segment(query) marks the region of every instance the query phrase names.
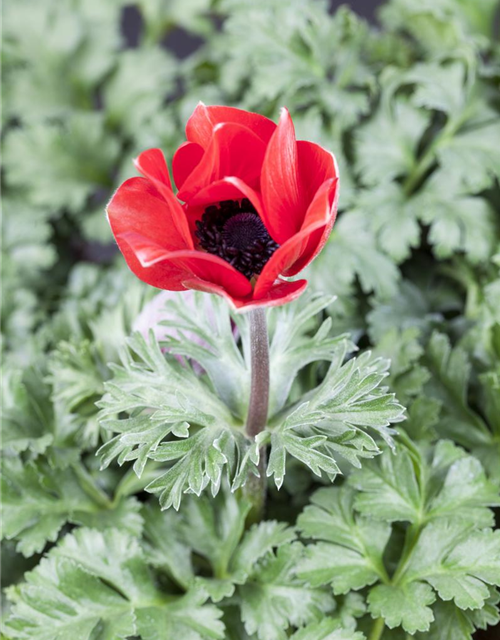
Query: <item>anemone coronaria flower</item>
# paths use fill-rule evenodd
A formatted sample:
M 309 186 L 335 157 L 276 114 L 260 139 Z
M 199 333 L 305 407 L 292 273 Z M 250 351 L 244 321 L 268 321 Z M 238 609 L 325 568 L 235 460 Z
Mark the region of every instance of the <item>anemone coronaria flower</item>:
M 226 106 L 206 106 L 200 103 L 187 122 L 185 143 L 178 148 L 172 160 L 172 173 L 177 193 L 173 189 L 164 155 L 160 149 L 145 150 L 134 162 L 142 177 L 134 177 L 124 182 L 114 194 L 107 208 L 109 222 L 119 247 L 133 273 L 143 281 L 160 289 L 177 291 L 195 289 L 224 296 L 236 309 L 245 310 L 261 306 L 281 305 L 298 297 L 308 284 L 306 280 L 290 280 L 312 261 L 322 249 L 331 231 L 336 216 L 338 193 L 338 171 L 334 156 L 319 145 L 308 141 L 297 141 L 292 120 L 287 110 L 283 108 L 278 125 L 262 115 Z

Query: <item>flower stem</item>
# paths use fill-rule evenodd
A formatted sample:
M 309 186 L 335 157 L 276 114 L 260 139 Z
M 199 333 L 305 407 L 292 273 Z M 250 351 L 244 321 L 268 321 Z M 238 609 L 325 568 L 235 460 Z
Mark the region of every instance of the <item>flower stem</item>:
M 379 618 L 374 620 L 368 640 L 381 640 L 385 627 L 384 618 Z
M 245 430 L 248 437 L 254 439 L 266 426 L 268 414 L 270 377 L 269 362 L 269 344 L 265 309 L 258 308 L 249 312 L 250 337 L 251 377 L 250 398 Z M 266 454 L 264 446 L 259 453 L 259 462 L 258 469 L 260 478 L 250 474 L 245 487 L 245 493 L 253 505 L 249 515 L 249 521 L 256 522 L 261 520 L 265 506 L 266 496 Z

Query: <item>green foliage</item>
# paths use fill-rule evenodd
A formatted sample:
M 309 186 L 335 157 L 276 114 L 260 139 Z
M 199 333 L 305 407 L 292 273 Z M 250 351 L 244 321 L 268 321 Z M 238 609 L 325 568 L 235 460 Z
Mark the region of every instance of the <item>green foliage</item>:
M 180 296 L 174 294 L 164 313 L 175 311 L 175 319 L 161 322 L 178 334 L 161 341 L 172 353 L 188 357 L 206 369 L 207 377 L 198 375 L 192 366 L 162 353 L 152 333 L 148 342 L 138 334 L 127 340 L 121 366 L 113 365 L 114 377 L 105 385 L 106 393 L 99 403 L 101 427 L 116 434 L 99 449 L 103 469 L 116 459 L 121 464 L 134 459 L 134 471 L 141 477 L 148 460 L 172 464 L 147 485 L 146 490 L 158 494 L 161 506 L 179 508 L 183 492 L 199 494 L 209 485 L 214 496 L 218 493 L 223 475 L 227 474 L 234 490 L 244 485 L 250 473 L 258 474 L 259 448 L 271 442 L 268 475 L 274 475 L 277 487 L 283 484 L 287 455 L 298 459 L 319 476 L 323 470 L 332 480 L 340 470 L 334 458 L 339 455 L 359 467 L 359 458 L 371 457 L 380 451 L 368 428 L 392 443 L 390 424 L 402 420 L 403 409 L 381 384 L 389 363 L 380 359 L 370 360 L 369 352 L 342 365 L 351 342 L 342 337 L 333 339 L 327 336 L 331 321 L 327 320 L 306 340 L 306 329 L 327 301 L 314 297 L 301 311 L 284 309 L 271 318 L 271 370 L 276 373 L 272 383 L 269 425 L 253 442 L 245 435 L 243 421 L 247 408 L 237 390 L 248 388 L 249 372 L 247 318 L 234 316 L 244 345 L 240 353 L 231 328 L 231 319 L 227 305 L 202 294 L 194 296 L 195 303 L 206 312 L 195 317 L 212 318 L 214 330 L 210 332 L 181 308 Z M 331 360 L 329 372 L 319 386 L 311 391 L 305 403 L 286 403 L 294 378 L 300 370 L 319 360 Z M 198 342 L 188 339 L 188 335 L 197 336 Z
M 314 585 L 332 584 L 335 594 L 365 588 L 369 612 L 375 618 L 382 618 L 389 629 L 401 626 L 410 635 L 420 632 L 440 633 L 439 617 L 448 611 L 453 634 L 463 627 L 462 619 L 468 623 L 468 639 L 475 626 L 481 626 L 480 618 L 473 622 L 469 612 L 481 611 L 491 596 L 497 602 L 494 586 L 500 586 L 500 536 L 490 528 L 494 525 L 493 513 L 488 507 L 500 504 L 500 492 L 486 477 L 479 461 L 448 441 L 441 441 L 434 447 L 418 447 L 408 440 L 408 447 L 399 445 L 396 455 L 388 451 L 350 476 L 348 486 L 320 489 L 299 518 L 298 525 L 303 536 L 316 540 L 314 545 L 308 546 L 304 560 L 299 563 L 298 574 Z M 498 613 L 492 605 L 492 621 L 497 621 Z M 390 523 L 405 523 L 403 530 Z
M 322 0 L 139 0 L 128 4 L 120 0 L 5 0 L 3 13 L 2 332 L 2 579 L 8 601 L 2 604 L 2 637 L 11 640 L 103 640 L 113 638 L 211 640 L 472 640 L 477 630 L 499 625 L 500 347 L 499 101 L 500 49 L 493 36 L 499 13 L 497 0 L 385 0 L 374 27 L 345 6 L 332 13 Z M 199 100 L 256 110 L 276 120 L 283 104 L 292 112 L 298 138 L 312 140 L 335 152 L 341 175 L 339 214 L 329 241 L 307 272 L 309 291 L 294 303 L 267 311 L 270 338 L 271 386 L 268 426 L 255 440 L 245 435 L 250 373 L 248 318 L 229 311 L 224 300 L 197 293 L 159 294 L 134 278 L 116 253 L 103 208 L 121 181 L 135 174 L 131 161 L 144 148 L 161 147 L 170 165 L 191 111 Z M 266 517 L 256 524 L 245 492 L 267 457 Z M 174 49 L 179 41 L 194 50 L 181 59 Z

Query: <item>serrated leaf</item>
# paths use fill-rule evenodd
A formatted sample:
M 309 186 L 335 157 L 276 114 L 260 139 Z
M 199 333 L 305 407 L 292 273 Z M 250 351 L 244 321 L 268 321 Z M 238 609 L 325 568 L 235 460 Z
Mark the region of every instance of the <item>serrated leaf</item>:
M 392 394 L 386 393 L 387 389 L 379 385 L 386 376 L 387 363 L 381 359 L 371 359 L 370 352 L 352 359 L 342 366 L 346 345 L 341 345 L 336 351 L 328 372 L 320 386 L 308 394 L 308 399 L 286 415 L 276 425 L 272 425 L 259 436 L 259 443 L 270 439 L 271 449 L 267 474 L 274 475 L 277 486 L 281 486 L 285 472 L 287 454 L 292 456 L 308 466 L 318 476 L 323 470 L 332 480 L 339 471 L 335 456 L 341 456 L 356 466 L 360 466 L 359 458 L 373 457 L 379 450 L 368 430 L 372 429 L 392 445 L 392 429 L 388 428 L 391 422 L 400 422 L 404 410 L 397 402 Z
M 428 186 L 420 196 L 420 203 L 421 217 L 424 223 L 430 225 L 429 240 L 433 246 L 436 257 L 440 259 L 445 259 L 457 253 L 464 253 L 469 261 L 473 263 L 478 263 L 490 257 L 495 247 L 494 240 L 496 236 L 497 226 L 493 210 L 488 202 L 483 198 L 458 195 L 454 198 L 444 197 L 443 189 L 450 190 L 447 184 L 441 184 L 442 172 L 437 172 L 431 179 Z
M 420 488 L 415 473 L 414 464 L 411 456 L 404 448 L 398 447 L 395 453 L 388 451 L 374 464 L 366 465 L 349 478 L 350 484 L 362 492 L 356 496 L 355 507 L 360 513 L 390 522 L 400 520 L 413 522 L 419 519 L 421 510 L 421 499 Z
M 310 268 L 313 275 L 316 288 L 326 293 L 333 294 L 340 296 L 352 295 L 354 282 L 358 279 L 364 293 L 368 294 L 374 292 L 379 298 L 388 299 L 397 294 L 397 286 L 400 275 L 398 268 L 378 247 L 373 233 L 370 229 L 370 222 L 361 211 L 346 212 L 338 219 L 333 230 L 331 238 L 319 257 Z M 335 264 L 335 278 L 332 278 L 332 264 Z
M 384 523 L 372 521 L 361 517 L 355 517 L 353 510 L 354 492 L 346 488 L 325 488 L 316 492 L 311 499 L 312 505 L 306 507 L 298 520 L 298 527 L 304 536 L 320 541 L 306 548 L 304 558 L 298 563 L 297 574 L 314 586 L 332 583 L 335 594 L 342 594 L 374 583 L 384 575 L 382 556 L 390 534 L 390 527 Z
M 114 505 L 104 494 L 99 501 L 90 496 L 81 485 L 75 472 L 71 468 L 63 469 L 52 469 L 44 462 L 22 464 L 19 458 L 5 458 L 2 463 L 2 499 L 3 537 L 17 540 L 17 550 L 27 557 L 43 550 L 46 543 L 55 541 L 62 526 L 67 522 L 92 526 L 104 529 L 110 526 L 117 526 L 135 534 L 141 533 L 142 519 L 139 514 L 139 505 L 134 498 L 120 500 Z
M 303 547 L 298 543 L 279 547 L 276 557 L 270 558 L 256 569 L 246 584 L 237 589 L 241 599 L 241 614 L 247 633 L 256 635 L 259 640 L 284 640 L 287 636 L 286 629 L 291 625 L 299 627 L 318 619 L 334 607 L 333 599 L 328 593 L 319 589 L 310 589 L 303 580 L 297 577 L 296 570 L 297 563 L 303 552 Z
M 355 472 L 349 479 L 349 483 L 362 492 L 356 496 L 355 507 L 364 515 L 388 521 L 404 521 L 419 523 L 441 518 L 454 518 L 481 526 L 492 526 L 493 513 L 489 508 L 500 504 L 499 490 L 487 478 L 479 461 L 447 441 L 440 441 L 429 460 L 426 455 L 412 455 L 406 448 L 398 447 L 396 456 L 387 452 L 374 461 L 367 462 L 361 470 Z
M 5 168 L 7 182 L 11 187 L 28 191 L 31 202 L 42 207 L 47 207 L 54 211 L 65 208 L 73 212 L 81 209 L 88 197 L 97 189 L 111 186 L 111 171 L 119 151 L 118 141 L 110 135 L 105 133 L 103 116 L 99 113 L 76 113 L 69 122 L 44 124 L 34 124 L 24 128 L 12 130 L 6 138 Z M 30 153 L 33 148 L 38 149 L 36 154 Z
M 248 402 L 249 368 L 237 345 L 234 324 L 236 322 L 240 332 L 247 332 L 247 323 L 245 317 L 232 316 L 226 301 L 215 296 L 193 291 L 188 294 L 170 294 L 161 313 L 161 324 L 164 328 L 161 343 L 175 354 L 189 358 L 203 368 L 207 373 L 218 395 L 236 416 L 245 418 Z
M 360 191 L 356 199 L 354 211 L 359 211 L 370 225 L 378 247 L 398 264 L 410 257 L 412 250 L 420 245 L 421 230 L 418 220 L 419 208 L 413 199 L 409 199 L 398 182 L 386 182 L 391 178 L 384 178 L 384 180 L 375 179 L 373 188 Z M 404 167 L 399 167 L 398 171 L 402 171 Z M 377 215 L 372 215 L 375 210 Z
M 450 342 L 447 336 L 435 332 L 431 337 L 425 356 L 424 362 L 431 372 L 432 376 L 425 388 L 427 393 L 441 402 L 444 412 L 439 424 L 439 429 L 442 434 L 452 437 L 460 444 L 468 447 L 472 447 L 484 444 L 490 440 L 490 435 L 484 420 L 468 406 L 466 395 L 470 372 L 470 363 L 466 352 L 460 347 L 451 348 Z
M 26 575 L 27 582 L 18 586 L 12 614 L 5 626 L 12 639 L 65 640 L 70 635 L 78 640 L 124 638 L 137 635 L 143 640 L 153 640 L 161 635 L 167 640 L 176 640 L 181 637 L 191 640 L 212 640 L 224 637 L 224 626 L 219 620 L 221 613 L 214 605 L 205 605 L 206 596 L 202 591 L 192 590 L 182 596 L 173 596 L 160 591 L 146 562 L 137 539 L 117 530 L 109 529 L 103 533 L 89 529 L 80 529 L 73 534 L 66 536 L 60 545 L 54 548 L 35 570 Z
M 177 515 L 171 511 L 161 511 L 156 504 L 148 504 L 142 511 L 144 518 L 144 538 L 143 547 L 149 563 L 153 566 L 164 570 L 179 584 L 186 589 L 194 579 L 194 572 L 191 559 L 191 549 L 185 540 L 181 529 L 182 523 Z
M 148 484 L 147 490 L 160 494 L 160 502 L 165 509 L 173 505 L 178 510 L 183 493 L 189 491 L 198 495 L 210 483 L 213 495 L 218 492 L 224 469 L 235 479 L 240 473 L 241 483 L 245 483 L 248 472 L 258 463 L 257 451 L 253 452 L 250 441 L 236 424 L 228 409 L 203 380 L 189 367 L 185 367 L 172 356 L 164 355 L 152 335 L 148 344 L 140 334 L 135 334 L 128 342 L 128 348 L 123 353 L 123 366 L 114 367 L 115 376 L 106 386 L 107 392 L 100 403 L 102 426 L 120 434 L 100 448 L 104 468 L 117 456 L 120 464 L 128 460 L 136 460 L 134 469 L 140 476 L 148 459 L 166 462 L 175 462 L 167 471 Z M 130 416 L 123 419 L 116 419 L 115 414 L 125 412 Z M 173 440 L 165 440 L 170 434 L 177 437 Z
M 417 109 L 407 102 L 397 101 L 389 108 L 386 104 L 382 104 L 373 118 L 365 125 L 356 132 L 356 162 L 359 176 L 364 185 L 376 185 L 382 182 L 389 182 L 399 176 L 410 173 L 416 165 L 416 159 L 418 143 L 429 122 L 429 118 L 425 112 Z
M 420 580 L 425 581 L 432 585 L 442 600 L 453 600 L 460 609 L 477 609 L 482 607 L 489 596 L 489 585 L 500 586 L 500 531 L 483 530 L 470 532 L 460 523 L 443 520 L 428 525 L 421 534 L 404 577 L 404 583 Z
M 437 153 L 442 170 L 447 179 L 455 181 L 463 186 L 467 193 L 478 193 L 483 190 L 489 188 L 500 175 L 500 153 L 496 142 L 500 137 L 500 125 L 495 120 L 495 114 L 485 114 L 484 122 L 471 121 L 453 136 L 446 140 L 439 146 Z
M 316 622 L 308 625 L 291 636 L 291 640 L 364 640 L 365 636 L 360 632 L 354 632 L 350 629 L 344 628 L 339 620 L 327 617 L 320 622 Z
M 331 337 L 331 319 L 327 318 L 322 322 L 318 323 L 318 316 L 334 301 L 333 297 L 320 294 L 306 294 L 296 303 L 269 310 L 268 317 L 270 340 L 270 368 L 272 373 L 269 416 L 270 418 L 283 408 L 290 392 L 292 385 L 300 370 L 313 362 L 329 361 L 344 343 L 349 351 L 354 350 L 354 346 L 346 335 Z
M 54 415 L 48 386 L 39 380 L 40 372 L 32 369 L 27 369 L 23 372 L 16 370 L 5 370 L 2 380 L 2 442 L 6 451 L 20 452 L 29 450 L 34 457 L 44 452 L 54 439 L 53 428 Z
M 134 136 L 137 130 L 141 127 L 160 110 L 165 99 L 174 84 L 175 62 L 164 50 L 157 48 L 144 48 L 123 50 L 118 59 L 116 68 L 106 84 L 103 93 L 103 98 L 108 121 L 114 126 L 121 126 L 130 135 Z
M 431 587 L 423 583 L 412 583 L 405 587 L 397 587 L 390 585 L 379 585 L 371 590 L 368 597 L 369 611 L 375 618 L 382 617 L 386 625 L 391 629 L 402 625 L 406 632 L 412 635 L 417 631 L 428 631 L 434 617 L 432 610 L 429 606 L 435 601 L 436 597 Z

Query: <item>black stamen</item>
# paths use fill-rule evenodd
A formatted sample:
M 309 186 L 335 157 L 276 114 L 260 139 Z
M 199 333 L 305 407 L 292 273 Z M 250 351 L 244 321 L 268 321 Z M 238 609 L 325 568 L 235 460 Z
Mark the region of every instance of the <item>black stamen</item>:
M 220 257 L 228 262 L 249 279 L 254 275 L 259 274 L 267 262 L 279 245 L 271 238 L 264 224 L 248 199 L 240 201 L 222 201 L 218 207 L 214 205 L 207 207 L 200 220 L 196 222 L 196 234 L 201 248 L 210 253 Z

